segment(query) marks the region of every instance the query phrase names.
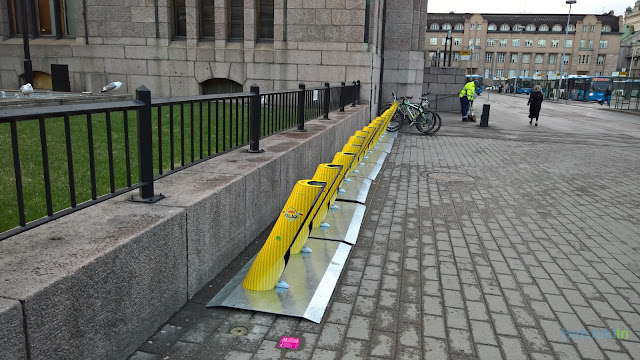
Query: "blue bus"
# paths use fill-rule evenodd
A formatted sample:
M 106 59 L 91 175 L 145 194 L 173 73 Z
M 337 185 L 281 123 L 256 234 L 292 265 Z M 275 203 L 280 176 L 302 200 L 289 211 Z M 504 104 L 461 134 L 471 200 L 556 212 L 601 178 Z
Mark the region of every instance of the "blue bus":
M 510 77 L 508 81 L 509 86 L 514 86 L 514 91 L 519 94 L 527 94 L 532 92 L 533 86 L 533 77 Z M 516 84 L 516 78 L 517 80 L 517 87 Z
M 476 91 L 477 94 L 481 94 L 483 91 L 483 76 L 481 75 L 466 75 L 467 80 L 470 78 L 477 82 Z
M 581 101 L 585 100 L 585 94 L 588 90 L 591 82 L 591 76 L 583 75 L 568 75 L 564 77 L 564 83 L 563 88 L 567 89 L 569 95 L 569 99 L 574 100 Z

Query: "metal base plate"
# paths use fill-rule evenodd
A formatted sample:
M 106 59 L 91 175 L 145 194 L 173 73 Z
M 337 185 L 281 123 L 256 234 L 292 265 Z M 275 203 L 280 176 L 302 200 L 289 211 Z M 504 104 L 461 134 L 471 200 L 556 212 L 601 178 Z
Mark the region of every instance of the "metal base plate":
M 357 177 L 368 178 L 374 181 L 382 167 L 382 163 L 362 162 L 359 164 L 357 164 L 353 172 L 347 174 L 347 178 L 352 178 Z
M 361 204 L 342 201 L 336 201 L 334 204 L 340 208 L 337 210 L 329 210 L 324 220 L 331 227 L 327 228 L 320 227 L 313 229 L 310 234 L 310 238 L 324 239 L 328 240 L 341 241 L 354 245 L 356 243 L 361 224 L 364 217 L 366 207 Z
M 371 162 L 379 164 L 383 164 L 386 159 L 388 155 L 388 153 L 381 151 L 376 150 L 371 150 L 364 156 L 369 158 L 367 159 L 363 159 L 363 162 Z
M 344 193 L 338 193 L 337 200 L 353 201 L 365 204 L 366 200 L 372 180 L 364 177 L 347 177 L 343 182 L 340 188 L 344 190 Z
M 305 245 L 312 249 L 311 253 L 292 254 L 280 280 L 287 282 L 290 288 L 286 290 L 275 289 L 264 291 L 256 291 L 248 290 L 242 287 L 242 282 L 254 261 L 255 257 L 245 265 L 225 287 L 208 303 L 206 307 L 222 306 L 305 318 L 316 323 L 320 323 L 327 306 L 352 247 L 343 243 L 313 239 L 309 238 Z
M 393 143 L 384 143 L 378 142 L 374 147 L 372 150 L 382 151 L 383 152 L 390 153 L 392 149 Z

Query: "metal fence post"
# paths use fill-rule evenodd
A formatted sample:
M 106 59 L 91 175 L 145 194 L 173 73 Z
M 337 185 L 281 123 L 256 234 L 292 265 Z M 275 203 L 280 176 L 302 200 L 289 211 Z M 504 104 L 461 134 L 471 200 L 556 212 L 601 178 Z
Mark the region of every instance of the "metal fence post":
M 355 107 L 356 106 L 356 102 L 357 96 L 355 93 L 358 89 L 356 81 L 353 81 L 352 92 L 351 90 L 352 103 L 351 107 Z
M 346 84 L 345 82 L 341 82 L 340 97 L 340 112 L 344 112 L 345 100 L 345 96 Z
M 153 129 L 152 120 L 151 93 L 148 88 L 143 85 L 136 90 L 136 100 L 145 104 L 137 110 L 137 126 L 138 148 L 138 159 L 139 181 L 141 185 L 139 189 L 139 195 L 132 197 L 132 201 L 153 203 L 165 197 L 161 194 L 155 196 L 154 191 L 153 160 L 152 133 Z
M 359 79 L 357 82 L 357 90 L 356 99 L 358 106 L 360 103 L 360 97 L 361 83 Z
M 299 132 L 303 132 L 307 131 L 304 127 L 304 122 L 305 118 L 304 114 L 305 108 L 305 94 L 306 96 L 305 88 L 305 84 L 300 82 L 299 86 L 300 92 L 299 90 L 298 97 L 298 120 L 297 118 L 298 126 L 297 131 Z
M 330 86 L 329 82 L 325 82 L 324 106 L 324 119 L 329 119 L 330 103 Z
M 254 94 L 251 98 L 250 102 L 251 106 L 250 113 L 250 123 L 249 127 L 250 133 L 250 147 L 248 151 L 250 153 L 260 153 L 265 151 L 259 148 L 259 141 L 261 134 L 261 101 L 259 87 L 257 84 L 253 84 L 249 90 Z

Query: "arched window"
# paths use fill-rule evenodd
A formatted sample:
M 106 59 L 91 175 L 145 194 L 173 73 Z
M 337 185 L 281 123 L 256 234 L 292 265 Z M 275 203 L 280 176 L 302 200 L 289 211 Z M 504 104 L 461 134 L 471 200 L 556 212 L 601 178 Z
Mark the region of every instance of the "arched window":
M 552 31 L 562 31 L 562 26 L 558 24 L 557 24 L 553 26 Z
M 202 95 L 213 94 L 238 93 L 243 91 L 243 86 L 236 82 L 228 79 L 220 78 L 215 78 L 204 81 L 201 84 Z
M 464 25 L 460 23 L 459 23 L 457 24 L 456 24 L 454 29 L 457 30 L 464 30 Z
M 526 26 L 526 31 L 535 31 L 536 29 L 535 25 L 531 24 L 530 24 Z
M 524 30 L 524 26 L 519 24 L 517 24 L 512 27 L 512 28 L 513 31 L 517 31 Z
M 443 25 L 442 28 L 444 30 L 451 30 L 451 25 L 447 23 Z
M 510 29 L 509 25 L 507 24 L 502 24 L 500 28 L 501 31 L 509 31 Z
M 605 26 L 602 26 L 602 32 L 609 32 L 611 31 L 611 27 L 607 25 L 603 25 Z
M 571 24 L 567 27 L 568 32 L 569 31 L 575 31 L 575 26 Z
M 488 29 L 489 31 L 493 31 L 497 30 L 497 25 L 495 24 L 489 24 Z
M 430 29 L 433 30 L 439 30 L 440 26 L 439 28 L 439 24 L 435 23 L 433 23 L 430 25 Z
M 538 31 L 548 31 L 549 29 L 548 25 L 544 24 L 542 25 L 540 25 L 538 29 Z

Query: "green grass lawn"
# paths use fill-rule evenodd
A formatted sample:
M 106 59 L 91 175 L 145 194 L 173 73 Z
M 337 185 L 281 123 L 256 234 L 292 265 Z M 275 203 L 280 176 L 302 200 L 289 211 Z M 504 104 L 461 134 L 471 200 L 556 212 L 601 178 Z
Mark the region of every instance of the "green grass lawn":
M 211 103 L 211 119 L 209 123 L 209 104 L 205 102 L 191 104 L 173 106 L 173 118 L 174 168 L 180 167 L 193 161 L 204 157 L 246 144 L 249 140 L 249 106 L 246 100 L 245 104 Z M 39 125 L 37 119 L 17 122 L 18 137 L 26 221 L 29 222 L 47 216 Z M 45 120 L 53 208 L 54 212 L 71 207 L 69 180 L 64 124 L 64 118 L 49 118 Z M 0 124 L 0 206 L 0 233 L 19 226 L 19 219 L 11 141 L 10 124 Z M 87 116 L 71 116 L 69 120 L 72 148 L 76 200 L 78 204 L 91 199 L 91 186 Z M 97 196 L 111 194 L 106 114 L 92 114 L 92 122 Z M 110 114 L 115 191 L 127 187 L 124 112 L 116 112 Z M 268 135 L 296 125 L 295 109 L 264 106 L 262 112 L 262 136 Z M 138 163 L 136 111 L 128 111 L 129 153 L 132 185 L 138 183 Z M 169 106 L 163 106 L 161 110 L 162 164 L 163 173 L 171 169 L 170 147 L 171 133 Z M 153 132 L 154 174 L 159 175 L 158 108 L 153 108 Z M 305 114 L 308 118 L 315 115 L 317 111 L 310 110 Z M 181 142 L 181 131 L 184 125 L 184 143 Z M 193 111 L 193 123 L 190 117 Z M 199 141 L 202 135 L 202 147 Z

